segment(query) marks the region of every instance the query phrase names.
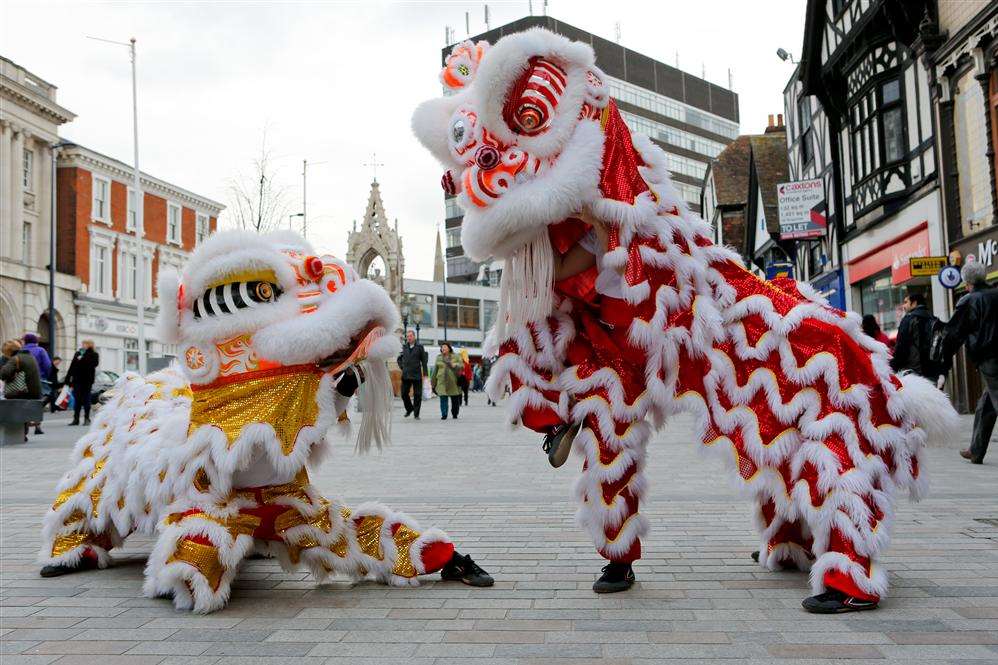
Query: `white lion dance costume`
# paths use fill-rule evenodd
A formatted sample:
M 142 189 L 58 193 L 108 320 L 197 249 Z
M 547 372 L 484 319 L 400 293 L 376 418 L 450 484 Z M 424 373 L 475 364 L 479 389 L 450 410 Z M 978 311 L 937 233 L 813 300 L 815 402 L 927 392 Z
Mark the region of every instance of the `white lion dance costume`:
M 727 457 L 756 506 L 760 541 L 759 563 L 768 570 L 788 565 L 810 570 L 813 593 L 835 590 L 875 603 L 887 591 L 887 576 L 877 559 L 888 543 L 896 492 L 906 490 L 917 499 L 927 487 L 920 454 L 928 436 L 948 436 L 956 415 L 945 396 L 920 377 L 894 377 L 883 345 L 862 334 L 858 316 L 837 311 L 809 287 L 789 280 L 763 282 L 745 270 L 733 251 L 713 245 L 709 227 L 688 209 L 670 181 L 665 154 L 646 137 L 631 134 L 610 98 L 590 47 L 540 29 L 504 37 L 496 44 L 464 42 L 449 57 L 441 79 L 455 93 L 420 105 L 413 117 L 414 132 L 446 167 L 443 184 L 465 210 L 461 243 L 472 258 L 504 257 L 501 309 L 496 332 L 501 355 L 490 376 L 488 389 L 496 396 L 511 382 L 510 419 L 543 433 L 573 423 L 582 424 L 573 446 L 585 459 L 577 488 L 578 518 L 605 559 L 627 564 L 639 558 L 647 521 L 637 510 L 646 490 L 644 451 L 654 426 L 661 426 L 669 415 L 686 409 L 699 414 L 702 445 Z M 564 254 L 589 231 L 580 210 L 606 227 L 608 238 L 593 269 L 555 283 L 552 257 Z M 602 287 L 617 280 L 618 291 Z
M 207 613 L 225 605 L 240 561 L 255 549 L 276 556 L 287 570 L 303 564 L 320 580 L 332 571 L 358 577 L 369 575 L 392 584 L 416 583 L 416 576 L 438 570 L 452 558 L 453 546 L 443 532 L 433 529 L 422 532 L 410 517 L 374 503 L 352 509 L 322 497 L 309 480 L 307 468 L 318 466 L 327 451 L 326 431 L 346 419 L 345 407 L 360 379 L 363 414 L 358 440 L 361 451 L 386 441 L 391 389 L 385 360 L 397 354 L 395 306 L 381 287 L 359 277 L 349 265 L 331 256 L 316 256 L 300 237 L 290 233 L 263 236 L 233 230 L 214 235 L 194 252 L 181 280 L 175 273 L 160 273 L 160 340 L 179 344 L 183 361 L 146 377 L 126 373 L 73 452 L 71 469 L 58 485 L 59 496 L 44 519 L 41 561 L 50 575 L 108 565 L 108 551 L 134 531 L 159 535 L 147 565 L 144 592 L 150 596 L 172 595 L 176 607 Z

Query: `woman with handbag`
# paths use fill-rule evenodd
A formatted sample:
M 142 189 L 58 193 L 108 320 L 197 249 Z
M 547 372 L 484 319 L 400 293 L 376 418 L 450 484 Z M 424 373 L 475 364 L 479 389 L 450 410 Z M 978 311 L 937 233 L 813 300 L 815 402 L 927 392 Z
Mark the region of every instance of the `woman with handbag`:
M 0 378 L 4 383 L 4 399 L 41 399 L 41 382 L 37 363 L 31 353 L 27 349 L 22 349 L 20 343 L 15 340 L 11 340 L 4 343 L 2 347 L 2 352 L 6 360 L 0 370 Z M 27 435 L 29 428 L 29 423 L 24 424 L 24 440 L 27 441 Z
M 448 401 L 450 405 L 451 414 L 454 419 L 458 418 L 460 408 L 462 392 L 457 381 L 463 370 L 463 363 L 460 357 L 453 352 L 451 345 L 447 342 L 442 342 L 440 348 L 440 353 L 437 358 L 430 377 L 433 392 L 438 395 L 440 402 L 441 419 L 446 421 L 448 412 Z

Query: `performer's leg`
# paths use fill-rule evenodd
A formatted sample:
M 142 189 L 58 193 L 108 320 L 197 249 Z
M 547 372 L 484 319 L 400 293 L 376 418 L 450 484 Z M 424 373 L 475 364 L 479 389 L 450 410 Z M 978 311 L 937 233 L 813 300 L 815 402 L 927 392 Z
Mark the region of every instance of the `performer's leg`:
M 643 495 L 645 482 L 643 472 L 645 448 L 650 432 L 650 426 L 644 420 L 628 424 L 614 422 L 609 419 L 602 425 L 594 412 L 585 417 L 582 428 L 576 437 L 576 444 L 584 451 L 585 458 L 582 475 L 576 486 L 577 497 L 582 503 L 578 515 L 579 521 L 592 537 L 599 553 L 611 562 L 611 569 L 605 573 L 617 574 L 621 579 L 606 588 L 594 586 L 596 591 L 617 591 L 627 589 L 633 582 L 631 564 L 641 556 L 640 537 L 647 532 L 647 521 L 638 511 L 639 498 Z
M 876 563 L 877 556 L 886 544 L 888 527 L 884 522 L 893 509 L 891 496 L 877 489 L 861 494 L 840 487 L 833 493 L 839 495 L 833 499 L 831 491 L 824 499 L 822 507 L 814 512 L 809 525 L 814 535 L 813 551 L 817 558 L 811 569 L 811 585 L 814 596 L 804 601 L 804 608 L 817 613 L 835 613 L 875 608 L 881 597 L 886 594 L 888 584 L 886 571 Z
M 446 534 L 436 528 L 422 531 L 413 519 L 379 504 L 367 503 L 352 511 L 344 506 L 321 498 L 312 487 L 307 493 L 316 499 L 307 504 L 300 502 L 292 506 L 279 506 L 280 512 L 274 520 L 274 530 L 287 546 L 287 559 L 284 563 L 292 568 L 301 561 L 320 580 L 335 571 L 358 579 L 369 574 L 379 580 L 397 586 L 418 584 L 416 576 L 436 572 L 446 566 L 455 555 L 454 548 Z
M 46 578 L 84 570 L 107 567 L 110 561 L 108 552 L 112 547 L 120 545 L 122 540 L 108 515 L 100 515 L 98 509 L 104 482 L 101 472 L 106 458 L 97 461 L 91 446 L 85 445 L 73 455 L 79 455 L 74 467 L 63 477 L 58 486 L 59 495 L 43 519 L 42 538 L 44 542 L 37 558 L 43 567 L 40 574 Z M 84 436 L 95 440 L 104 435 L 92 432 Z
M 811 550 L 812 540 L 805 526 L 798 520 L 789 520 L 777 514 L 777 509 L 773 500 L 760 497 L 756 499 L 757 511 L 756 518 L 761 537 L 760 548 L 753 556 L 763 567 L 772 570 L 795 568 L 805 572 L 809 570 L 813 561 Z

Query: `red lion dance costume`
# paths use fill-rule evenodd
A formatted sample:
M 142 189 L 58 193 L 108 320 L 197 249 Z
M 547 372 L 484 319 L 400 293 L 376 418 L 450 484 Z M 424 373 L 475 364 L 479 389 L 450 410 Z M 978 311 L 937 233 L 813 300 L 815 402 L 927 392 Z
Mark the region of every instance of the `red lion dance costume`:
M 644 471 L 645 448 L 653 429 L 679 410 L 697 413 L 702 444 L 731 461 L 744 489 L 755 501 L 760 538 L 759 564 L 769 569 L 792 565 L 811 572 L 812 592 L 838 591 L 873 607 L 887 589 L 887 575 L 876 559 L 888 544 L 897 490 L 918 499 L 927 487 L 920 454 L 927 439 L 949 436 L 957 421 L 947 398 L 922 378 L 893 376 L 884 346 L 863 334 L 858 316 L 833 309 L 811 287 L 788 280 L 762 281 L 744 269 L 733 252 L 710 241 L 710 228 L 687 208 L 670 181 L 665 154 L 646 137 L 631 134 L 610 98 L 590 47 L 537 28 L 503 38 L 495 45 L 466 42 L 454 49 L 440 78 L 454 93 L 422 104 L 413 115 L 413 128 L 420 140 L 447 168 L 442 184 L 465 209 L 461 244 L 473 259 L 505 258 L 497 339 L 502 353 L 488 380 L 493 396 L 511 383 L 510 418 L 541 433 L 572 422 L 582 424 L 573 446 L 585 459 L 576 490 L 580 521 L 605 559 L 627 564 L 639 558 L 648 520 L 637 511 L 647 487 Z M 588 230 L 580 210 L 606 225 L 609 237 L 596 268 L 555 284 L 554 255 L 566 253 Z M 598 292 L 600 279 L 616 275 L 621 285 L 615 297 Z

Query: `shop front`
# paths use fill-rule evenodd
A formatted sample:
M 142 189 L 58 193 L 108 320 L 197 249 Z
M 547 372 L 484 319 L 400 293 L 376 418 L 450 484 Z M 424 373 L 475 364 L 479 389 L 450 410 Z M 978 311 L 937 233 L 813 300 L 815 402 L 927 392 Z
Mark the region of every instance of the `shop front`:
M 912 277 L 909 265 L 910 258 L 930 256 L 930 241 L 927 220 L 897 235 L 890 238 L 847 262 L 848 281 L 853 291 L 854 308 L 858 298 L 860 314 L 871 314 L 876 318 L 882 330 L 892 337 L 904 313 L 902 303 L 904 298 L 911 289 L 925 293 L 930 310 L 933 310 L 931 277 Z
M 960 265 L 970 260 L 982 262 L 987 269 L 987 281 L 992 286 L 998 286 L 998 225 L 995 225 L 952 244 L 950 254 L 951 263 Z M 959 411 L 965 413 L 972 412 L 983 390 L 983 384 L 979 373 L 962 351 L 956 357 L 952 374 L 953 398 Z M 954 290 L 954 300 L 966 293 L 966 285 L 962 284 Z

